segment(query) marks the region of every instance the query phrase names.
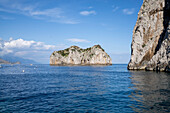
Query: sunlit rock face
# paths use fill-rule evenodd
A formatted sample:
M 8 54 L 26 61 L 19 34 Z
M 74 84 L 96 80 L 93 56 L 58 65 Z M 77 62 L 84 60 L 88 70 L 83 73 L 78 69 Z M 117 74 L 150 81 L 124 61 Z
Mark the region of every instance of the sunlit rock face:
M 170 71 L 169 69 L 170 59 L 169 61 L 170 56 L 169 51 L 170 51 L 169 47 L 170 43 L 169 44 L 170 35 L 169 37 L 170 31 L 170 21 L 169 23 L 170 16 L 169 11 L 170 13 L 170 0 L 144 0 L 143 4 L 138 14 L 138 18 L 135 27 L 134 26 L 133 36 L 131 48 L 132 50 L 131 55 L 131 59 L 128 65 L 128 69 L 142 69 L 151 70 L 166 71 Z
M 64 50 L 56 51 L 53 52 L 50 57 L 50 64 L 53 65 L 110 65 L 112 64 L 112 60 L 108 54 L 103 50 L 105 49 L 102 49 L 100 45 L 93 45 L 95 46 L 85 49 L 80 48 L 77 46 L 71 46 L 71 47 Z

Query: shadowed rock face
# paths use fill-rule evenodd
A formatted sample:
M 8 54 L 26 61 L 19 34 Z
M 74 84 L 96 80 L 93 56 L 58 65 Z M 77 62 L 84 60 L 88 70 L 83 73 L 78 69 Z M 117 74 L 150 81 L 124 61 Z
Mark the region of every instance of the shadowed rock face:
M 131 48 L 132 50 L 131 55 L 131 59 L 128 65 L 128 69 L 141 69 L 152 70 L 165 71 L 169 71 L 170 57 L 169 47 L 170 43 L 169 44 L 170 35 L 169 37 L 170 31 L 170 21 L 169 23 L 170 15 L 169 16 L 170 8 L 170 0 L 144 0 L 143 4 L 138 14 L 138 18 L 133 32 L 133 36 Z
M 82 49 L 77 46 L 71 46 L 71 47 L 64 50 L 56 51 L 53 52 L 50 57 L 50 64 L 53 65 L 111 65 L 112 63 L 112 61 L 110 57 L 104 50 L 105 49 L 102 49 L 100 45 L 96 45 L 90 48 L 84 49 Z

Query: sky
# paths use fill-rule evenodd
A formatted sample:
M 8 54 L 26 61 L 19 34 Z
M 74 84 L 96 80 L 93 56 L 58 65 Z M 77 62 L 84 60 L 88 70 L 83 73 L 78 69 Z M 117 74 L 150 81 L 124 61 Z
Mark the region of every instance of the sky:
M 105 51 L 111 56 L 113 63 L 128 63 L 130 59 L 131 47 L 132 35 L 135 24 L 137 19 L 138 13 L 142 4 L 143 0 L 0 0 L 0 56 L 8 54 L 12 54 L 16 56 L 37 61 L 37 62 L 42 63 L 48 64 L 50 56 L 53 51 L 61 50 L 70 47 L 71 45 L 75 45 L 84 48 L 90 47 L 96 44 L 100 44 Z

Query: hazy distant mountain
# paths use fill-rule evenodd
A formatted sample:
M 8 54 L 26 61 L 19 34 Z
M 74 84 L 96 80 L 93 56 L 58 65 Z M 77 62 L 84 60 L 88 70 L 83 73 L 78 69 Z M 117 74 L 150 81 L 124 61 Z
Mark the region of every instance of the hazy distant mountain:
M 3 55 L 5 56 L 0 56 L 0 60 L 1 59 L 8 62 L 12 63 L 19 62 L 22 64 L 37 64 L 39 63 L 32 60 L 26 59 L 23 58 L 10 55 Z
M 11 62 L 1 59 L 0 60 L 0 64 L 20 64 L 20 62 Z
M 0 59 L 0 64 L 9 64 L 11 63 L 2 59 Z

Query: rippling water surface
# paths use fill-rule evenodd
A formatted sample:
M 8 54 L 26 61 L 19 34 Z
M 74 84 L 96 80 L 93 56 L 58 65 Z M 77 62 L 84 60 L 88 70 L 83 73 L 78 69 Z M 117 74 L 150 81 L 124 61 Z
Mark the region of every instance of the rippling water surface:
M 170 73 L 162 73 L 139 71 L 131 72 L 126 69 L 127 65 L 98 66 L 74 66 L 70 67 L 64 66 L 34 65 L 3 65 L 0 69 L 0 112 L 59 112 L 83 112 L 103 112 L 101 113 L 110 112 L 116 113 L 139 112 L 148 112 L 152 113 L 163 112 L 170 112 Z

